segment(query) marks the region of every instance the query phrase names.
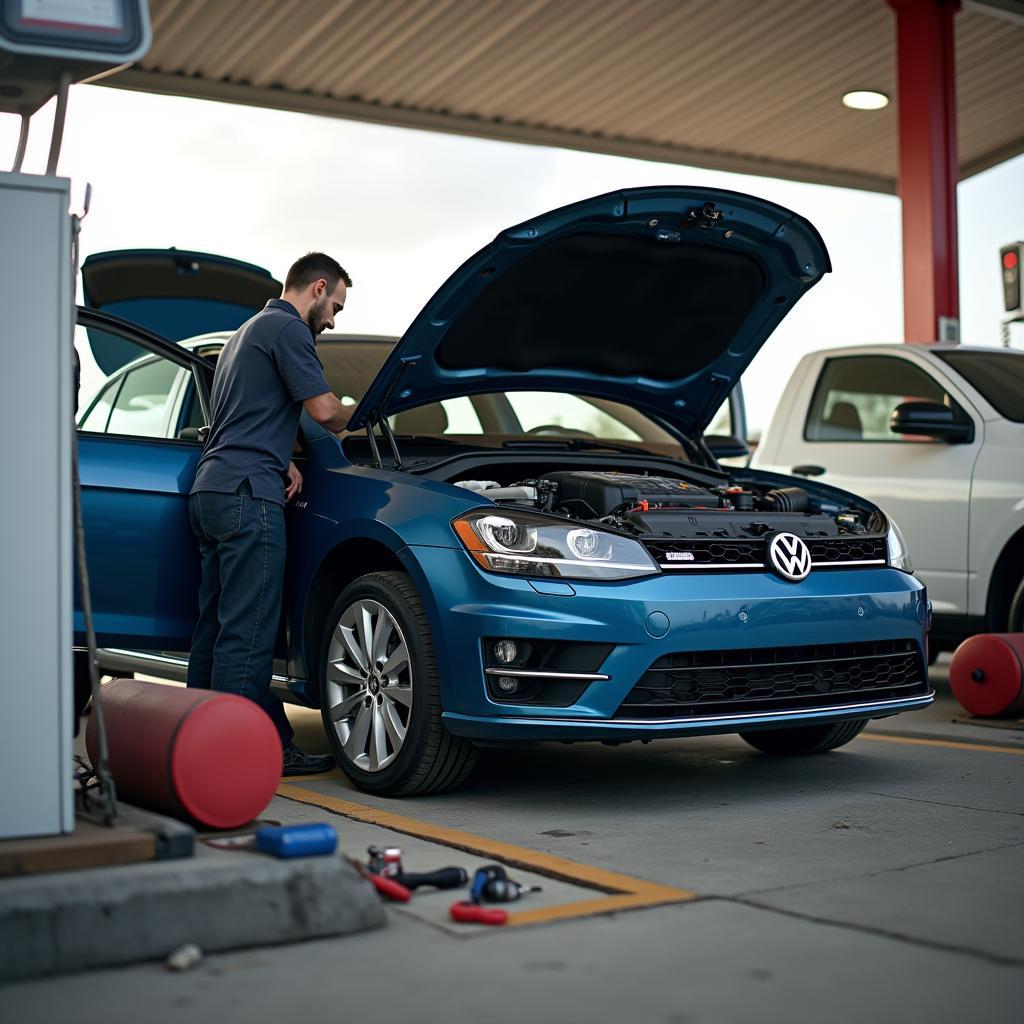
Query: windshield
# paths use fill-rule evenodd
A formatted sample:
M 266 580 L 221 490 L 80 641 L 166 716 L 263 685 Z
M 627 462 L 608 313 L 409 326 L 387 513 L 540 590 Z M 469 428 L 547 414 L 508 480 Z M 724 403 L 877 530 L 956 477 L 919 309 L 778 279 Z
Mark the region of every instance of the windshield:
M 678 458 L 684 450 L 674 436 L 645 415 L 621 403 L 604 399 L 567 393 L 520 391 L 456 397 L 399 412 L 387 418 L 396 435 L 503 437 L 507 436 L 558 439 L 579 438 L 631 443 L 640 447 L 665 446 Z M 346 406 L 355 406 L 380 369 L 392 346 L 388 342 L 337 341 L 321 338 L 318 349 L 330 387 Z
M 1024 422 L 1024 353 L 1014 352 L 973 352 L 968 349 L 954 351 L 944 351 L 934 353 L 959 373 L 1004 417 L 1015 422 Z

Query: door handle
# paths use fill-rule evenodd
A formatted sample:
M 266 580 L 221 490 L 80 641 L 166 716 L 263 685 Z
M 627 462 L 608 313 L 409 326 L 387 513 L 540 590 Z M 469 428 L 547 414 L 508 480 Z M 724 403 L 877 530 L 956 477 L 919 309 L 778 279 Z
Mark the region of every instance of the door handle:
M 792 467 L 792 473 L 795 475 L 814 477 L 823 475 L 826 471 L 825 467 L 813 464 L 803 464 Z

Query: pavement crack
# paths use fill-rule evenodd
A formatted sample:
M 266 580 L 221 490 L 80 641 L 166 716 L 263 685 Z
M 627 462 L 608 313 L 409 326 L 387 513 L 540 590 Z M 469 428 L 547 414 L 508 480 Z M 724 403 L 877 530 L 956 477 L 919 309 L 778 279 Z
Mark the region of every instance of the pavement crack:
M 1016 841 L 989 847 L 936 857 L 923 861 L 854 874 L 848 874 L 747 891 L 733 896 L 713 896 L 709 898 L 719 898 L 743 900 L 751 896 L 768 895 L 806 887 L 812 885 L 826 885 L 859 879 L 868 879 L 974 856 L 1024 846 L 1024 841 Z
M 895 800 L 903 800 L 959 809 L 964 809 L 981 812 L 1024 817 L 1024 811 L 1016 811 L 972 806 L 922 798 L 918 798 L 897 794 L 891 794 L 872 791 L 868 791 L 868 795 L 872 795 Z
M 1024 959 L 1004 956 L 967 946 L 945 943 L 879 927 L 834 919 L 782 908 L 740 897 L 716 897 L 722 900 L 808 922 L 871 935 L 926 949 L 970 957 L 991 965 L 1007 967 L 1024 967 Z

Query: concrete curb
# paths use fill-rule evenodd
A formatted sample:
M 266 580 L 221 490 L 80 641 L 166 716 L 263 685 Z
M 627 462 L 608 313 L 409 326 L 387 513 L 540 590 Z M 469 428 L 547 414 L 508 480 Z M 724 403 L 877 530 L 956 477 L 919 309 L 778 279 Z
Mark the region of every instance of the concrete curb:
M 254 854 L 198 848 L 194 858 L 6 879 L 0 882 L 0 981 L 164 958 L 184 942 L 197 943 L 205 952 L 280 943 L 363 931 L 384 926 L 386 913 L 376 892 L 340 855 L 283 862 Z

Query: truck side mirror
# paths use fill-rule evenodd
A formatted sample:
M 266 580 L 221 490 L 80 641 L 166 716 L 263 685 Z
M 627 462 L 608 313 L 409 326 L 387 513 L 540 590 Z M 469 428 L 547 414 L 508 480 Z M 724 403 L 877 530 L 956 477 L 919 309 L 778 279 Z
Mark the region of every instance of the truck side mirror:
M 930 437 L 952 444 L 972 441 L 974 432 L 973 424 L 954 409 L 937 402 L 925 401 L 908 401 L 900 404 L 891 413 L 890 428 L 893 433 Z

